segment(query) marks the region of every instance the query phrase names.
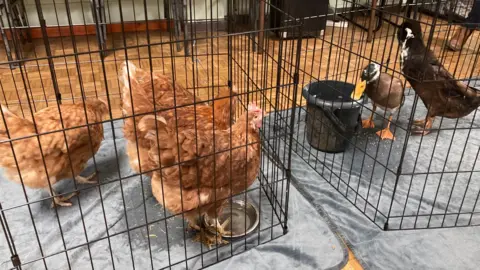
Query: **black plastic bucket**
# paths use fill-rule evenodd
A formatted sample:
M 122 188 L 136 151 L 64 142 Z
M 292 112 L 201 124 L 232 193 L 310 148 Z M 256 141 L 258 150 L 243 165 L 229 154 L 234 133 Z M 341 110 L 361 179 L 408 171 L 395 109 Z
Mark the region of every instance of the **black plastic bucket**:
M 363 102 L 363 98 L 357 101 L 353 101 L 350 96 L 356 86 L 344 82 L 328 80 L 330 81 L 321 81 L 313 82 L 305 86 L 302 92 L 303 96 L 307 101 L 307 111 L 305 133 L 306 131 L 307 139 L 311 146 L 318 150 L 329 153 L 335 153 L 342 152 L 346 149 L 348 142 L 359 129 L 361 125 L 360 107 Z

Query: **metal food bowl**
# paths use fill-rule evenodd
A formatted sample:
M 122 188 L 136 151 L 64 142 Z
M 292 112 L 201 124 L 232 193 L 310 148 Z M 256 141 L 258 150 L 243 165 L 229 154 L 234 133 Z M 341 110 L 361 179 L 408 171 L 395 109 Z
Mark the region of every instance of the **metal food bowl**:
M 219 223 L 222 224 L 228 219 L 231 218 L 230 222 L 225 226 L 225 230 L 229 231 L 231 230 L 232 234 L 226 234 L 221 237 L 226 238 L 233 238 L 242 237 L 254 231 L 258 227 L 259 221 L 259 213 L 256 207 L 252 203 L 248 202 L 246 204 L 244 200 L 234 200 L 231 205 L 228 202 L 224 207 L 222 213 L 218 217 Z M 214 229 L 211 227 L 207 227 L 211 233 L 215 233 Z M 204 223 L 207 223 L 204 218 Z

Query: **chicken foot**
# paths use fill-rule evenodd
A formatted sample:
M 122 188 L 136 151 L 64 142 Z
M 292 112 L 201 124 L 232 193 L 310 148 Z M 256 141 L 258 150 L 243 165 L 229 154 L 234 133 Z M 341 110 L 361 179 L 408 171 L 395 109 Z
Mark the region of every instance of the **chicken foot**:
M 216 224 L 214 225 L 209 225 L 209 227 L 210 227 L 218 232 L 218 234 L 222 236 L 226 235 L 230 235 L 232 234 L 231 231 L 227 230 L 226 231 L 226 227 L 230 224 L 231 220 L 231 217 L 228 217 L 221 225 L 218 219 L 214 219 L 216 220 Z
M 90 175 L 86 177 L 80 176 L 82 175 L 77 175 L 75 178 L 76 181 L 81 184 L 94 184 L 98 183 L 97 179 L 93 179 L 96 177 L 96 172 L 95 172 Z
M 203 228 L 200 228 L 200 229 L 192 240 L 195 242 L 200 242 L 204 244 L 210 249 L 212 246 L 217 245 L 228 244 L 228 241 L 223 240 L 221 235 L 219 234 L 213 234 Z
M 55 205 L 58 206 L 62 206 L 67 207 L 72 206 L 72 204 L 69 200 L 73 197 L 77 195 L 78 195 L 79 192 L 74 192 L 66 196 L 63 196 L 57 195 L 55 191 L 53 189 L 50 193 L 50 189 L 49 192 L 53 199 L 51 206 L 52 209 Z M 90 175 L 86 177 L 81 176 L 79 175 L 75 177 L 75 181 L 76 181 L 81 184 L 93 184 L 97 183 L 97 179 L 91 180 L 96 176 L 96 172 L 95 172 Z
M 67 207 L 72 206 L 72 204 L 69 200 L 73 197 L 79 194 L 77 193 L 79 192 L 74 192 L 66 196 L 57 195 L 55 191 L 52 188 L 51 192 L 49 188 L 49 192 L 53 199 L 51 206 L 51 208 L 55 207 L 56 206 L 62 206 Z
M 213 245 L 217 245 L 228 244 L 228 241 L 222 239 L 224 235 L 231 235 L 230 231 L 226 230 L 226 227 L 230 224 L 231 220 L 230 217 L 221 224 L 218 219 L 213 219 L 215 220 L 214 224 L 209 222 L 201 227 L 196 224 L 188 223 L 190 228 L 197 230 L 197 233 L 193 239 L 194 242 L 200 242 L 206 245 L 210 249 Z M 212 233 L 213 230 L 217 233 Z M 208 216 L 207 219 L 208 221 Z

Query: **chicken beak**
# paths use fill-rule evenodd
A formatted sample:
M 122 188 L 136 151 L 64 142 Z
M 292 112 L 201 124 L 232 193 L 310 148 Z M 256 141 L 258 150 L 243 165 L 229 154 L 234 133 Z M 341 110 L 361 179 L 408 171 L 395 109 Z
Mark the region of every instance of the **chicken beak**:
M 366 88 L 366 81 L 364 80 L 360 81 L 362 82 L 357 83 L 354 90 L 351 95 L 351 99 L 354 100 L 359 100 L 362 96 Z

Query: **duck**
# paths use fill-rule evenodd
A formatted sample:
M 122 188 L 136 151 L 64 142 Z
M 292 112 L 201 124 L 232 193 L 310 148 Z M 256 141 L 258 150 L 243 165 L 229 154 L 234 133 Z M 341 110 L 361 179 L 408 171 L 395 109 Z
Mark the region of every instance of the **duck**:
M 477 89 L 455 79 L 453 75 L 448 72 L 430 49 L 425 46 L 423 39 L 421 26 L 419 22 L 411 19 L 406 19 L 400 26 L 397 32 L 397 39 L 401 48 L 400 59 L 401 69 L 403 74 L 421 100 L 427 109 L 427 113 L 424 119 L 414 120 L 412 133 L 417 134 L 426 135 L 430 133 L 435 117 L 443 117 L 455 119 L 464 117 L 470 114 L 480 106 L 480 91 Z
M 373 120 L 374 114 L 377 108 L 380 108 L 384 111 L 389 114 L 387 127 L 375 133 L 383 140 L 395 140 L 395 137 L 391 131 L 390 126 L 393 116 L 399 109 L 402 105 L 404 100 L 404 86 L 402 80 L 387 73 L 381 72 L 381 65 L 373 62 L 368 64 L 362 72 L 361 77 L 361 81 L 355 86 L 355 90 L 351 95 L 351 99 L 355 100 L 359 100 L 364 92 L 372 101 L 372 112 L 369 118 L 362 121 L 362 128 L 374 128 L 375 126 Z

